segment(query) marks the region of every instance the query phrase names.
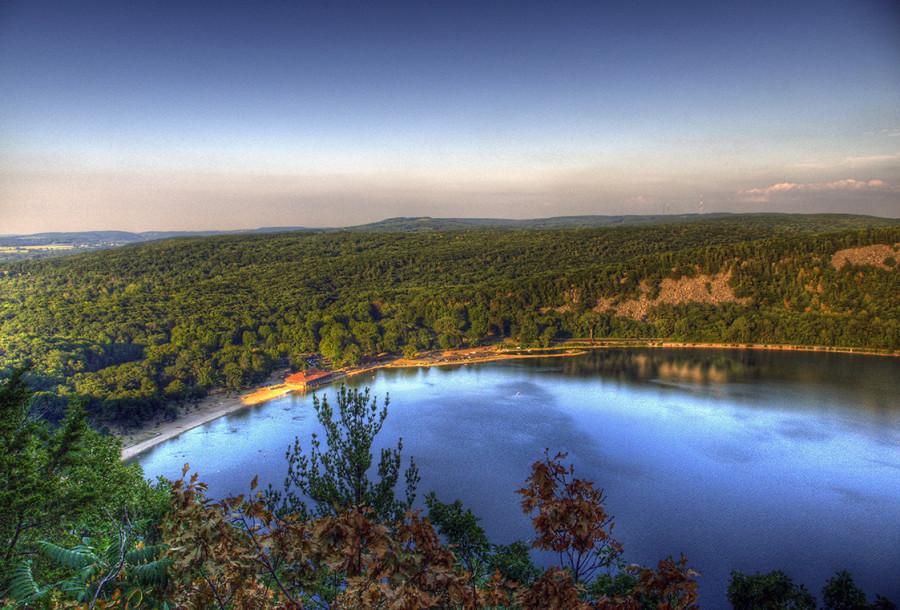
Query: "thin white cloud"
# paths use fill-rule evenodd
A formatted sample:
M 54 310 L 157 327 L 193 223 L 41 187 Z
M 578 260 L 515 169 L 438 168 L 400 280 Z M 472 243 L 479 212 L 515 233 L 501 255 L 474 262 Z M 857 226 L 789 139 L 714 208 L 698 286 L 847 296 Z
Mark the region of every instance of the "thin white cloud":
M 845 179 L 824 182 L 806 183 L 784 182 L 774 184 L 764 187 L 747 189 L 738 192 L 743 200 L 753 202 L 767 202 L 780 195 L 795 193 L 815 193 L 841 191 L 853 191 L 857 192 L 870 191 L 878 191 L 882 192 L 890 188 L 886 182 L 879 179 L 859 180 L 849 178 Z
M 900 161 L 900 153 L 893 153 L 893 154 L 847 157 L 842 163 L 842 165 L 853 166 L 862 166 L 876 164 L 889 163 L 897 161 Z
M 900 128 L 885 128 L 877 131 L 872 135 L 878 135 L 888 137 L 900 137 Z
M 859 168 L 863 168 L 871 166 L 882 166 L 900 163 L 900 152 L 896 152 L 889 154 L 854 156 L 846 157 L 839 161 L 808 161 L 791 164 L 788 167 L 796 169 L 807 169 L 811 170 L 820 169 Z

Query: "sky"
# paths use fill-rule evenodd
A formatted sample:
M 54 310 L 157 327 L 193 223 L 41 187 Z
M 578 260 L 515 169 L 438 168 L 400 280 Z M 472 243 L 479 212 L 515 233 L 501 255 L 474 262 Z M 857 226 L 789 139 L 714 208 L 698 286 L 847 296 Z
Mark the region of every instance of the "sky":
M 900 4 L 894 0 L 582 2 L 481 1 L 349 2 L 333 1 L 159 2 L 6 0 L 0 3 L 0 234 L 46 231 L 235 229 L 265 226 L 343 226 L 398 216 L 527 218 L 582 214 L 647 214 L 728 211 L 847 212 L 900 217 Z

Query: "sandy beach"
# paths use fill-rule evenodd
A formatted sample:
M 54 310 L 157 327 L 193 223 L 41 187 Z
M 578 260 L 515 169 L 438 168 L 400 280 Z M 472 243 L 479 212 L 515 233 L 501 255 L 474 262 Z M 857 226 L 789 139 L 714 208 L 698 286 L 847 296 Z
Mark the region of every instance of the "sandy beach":
M 194 403 L 186 404 L 180 411 L 176 419 L 170 420 L 159 418 L 153 420 L 136 430 L 123 431 L 118 433 L 123 443 L 121 458 L 127 460 L 165 441 L 175 437 L 186 431 L 248 406 L 242 402 L 240 395 L 221 390 L 217 390 Z M 264 385 L 266 387 L 281 380 L 288 369 L 279 369 L 272 374 Z
M 147 426 L 133 433 L 122 435 L 123 447 L 121 456 L 123 460 L 127 460 L 151 448 L 160 443 L 177 436 L 181 433 L 238 410 L 246 407 L 241 401 L 239 396 L 217 393 L 209 395 L 186 409 L 174 420 L 152 422 Z

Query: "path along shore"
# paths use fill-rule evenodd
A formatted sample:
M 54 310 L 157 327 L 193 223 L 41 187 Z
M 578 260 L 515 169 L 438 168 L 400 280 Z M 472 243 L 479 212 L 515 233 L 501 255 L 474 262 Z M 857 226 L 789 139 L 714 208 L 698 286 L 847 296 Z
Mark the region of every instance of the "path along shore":
M 363 366 L 336 370 L 328 383 L 381 369 L 461 365 L 530 358 L 569 357 L 586 354 L 590 349 L 656 348 L 739 349 L 843 353 L 872 356 L 899 357 L 900 352 L 820 346 L 805 346 L 770 344 L 739 344 L 678 342 L 654 339 L 628 340 L 607 340 L 571 339 L 547 348 L 514 348 L 507 346 L 485 346 L 470 348 L 427 352 L 414 358 L 386 357 Z M 180 414 L 176 420 L 156 420 L 132 433 L 121 435 L 123 440 L 122 459 L 128 460 L 186 431 L 238 410 L 262 403 L 298 390 L 279 382 L 288 370 L 282 369 L 275 372 L 266 383 L 246 394 L 236 395 L 219 391 L 211 393 Z

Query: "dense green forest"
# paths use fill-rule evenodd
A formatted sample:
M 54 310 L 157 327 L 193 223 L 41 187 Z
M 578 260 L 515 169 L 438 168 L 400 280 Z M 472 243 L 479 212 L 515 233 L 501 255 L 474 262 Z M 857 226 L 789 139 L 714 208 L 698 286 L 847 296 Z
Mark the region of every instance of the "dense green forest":
M 170 239 L 55 259 L 0 264 L 0 368 L 29 366 L 28 381 L 38 392 L 34 408 L 49 419 L 60 419 L 71 398 L 80 397 L 91 417 L 98 421 L 137 422 L 217 387 L 238 389 L 260 381 L 278 366 L 301 366 L 309 354 L 319 354 L 334 367 L 355 364 L 381 353 L 404 353 L 506 340 L 525 345 L 544 345 L 570 337 L 652 337 L 694 341 L 812 344 L 897 350 L 900 346 L 900 279 L 893 256 L 876 264 L 833 266 L 833 253 L 870 244 L 900 244 L 900 221 L 856 216 L 756 214 L 589 228 L 541 229 L 478 227 L 464 230 L 352 231 L 232 235 Z M 659 299 L 661 292 L 694 277 L 707 288 L 710 298 Z M 628 302 L 645 304 L 644 309 L 623 307 Z

